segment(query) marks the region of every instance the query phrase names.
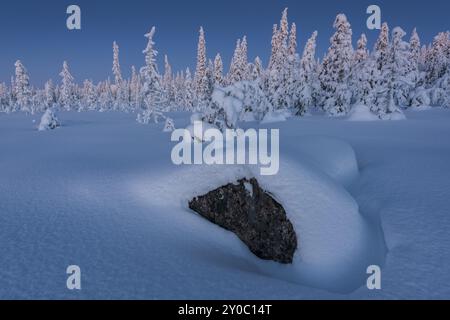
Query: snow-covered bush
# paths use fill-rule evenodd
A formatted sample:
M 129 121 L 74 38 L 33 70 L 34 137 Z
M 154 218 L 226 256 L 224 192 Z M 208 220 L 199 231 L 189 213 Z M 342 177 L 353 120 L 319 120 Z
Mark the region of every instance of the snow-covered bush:
M 166 118 L 166 121 L 164 127 L 163 132 L 171 132 L 175 130 L 175 125 L 173 119 L 169 118 Z
M 265 115 L 273 110 L 272 106 L 257 82 L 253 81 L 241 81 L 225 88 L 219 87 L 215 87 L 212 96 L 212 102 L 206 116 L 207 121 L 211 123 L 218 123 L 220 127 L 235 128 L 238 121 L 249 120 L 254 120 L 259 121 L 263 120 Z
M 43 131 L 52 130 L 57 128 L 60 127 L 60 122 L 51 108 L 50 108 L 45 111 L 45 112 L 42 117 L 39 125 L 38 128 L 39 131 Z
M 418 87 L 411 95 L 411 103 L 410 103 L 412 107 L 429 106 L 431 105 L 431 100 L 428 91 L 422 87 Z
M 367 121 L 376 121 L 381 119 L 378 116 L 372 112 L 368 106 L 360 104 L 356 104 L 358 105 L 354 105 L 348 116 L 348 120 L 351 121 L 356 121 L 360 122 Z

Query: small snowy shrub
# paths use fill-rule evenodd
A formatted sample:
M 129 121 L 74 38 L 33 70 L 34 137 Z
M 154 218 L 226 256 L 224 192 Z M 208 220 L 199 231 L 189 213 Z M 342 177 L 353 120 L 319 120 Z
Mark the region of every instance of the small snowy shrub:
M 53 109 L 47 109 L 43 115 L 39 124 L 38 129 L 40 131 L 52 130 L 57 128 L 61 126 L 59 121 L 52 110 Z
M 164 132 L 173 132 L 175 129 L 175 127 L 173 119 L 169 118 L 167 118 L 165 124 L 163 131 Z
M 411 106 L 416 107 L 423 106 L 427 106 L 431 105 L 431 100 L 428 93 L 424 88 L 420 87 L 416 89 L 416 90 L 412 96 L 411 101 Z
M 232 128 L 236 128 L 238 121 L 260 121 L 264 119 L 265 115 L 273 110 L 272 106 L 257 82 L 251 81 L 241 81 L 225 88 L 219 87 L 215 88 L 212 95 L 212 102 L 208 111 L 205 117 L 208 122 L 217 124 L 221 127 Z

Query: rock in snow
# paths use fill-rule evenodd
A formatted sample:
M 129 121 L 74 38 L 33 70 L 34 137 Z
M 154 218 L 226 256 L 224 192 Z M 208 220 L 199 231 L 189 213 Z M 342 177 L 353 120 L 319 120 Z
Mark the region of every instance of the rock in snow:
M 249 180 L 245 179 L 239 180 L 237 184 L 228 184 L 206 194 L 195 198 L 189 203 L 189 207 L 210 221 L 236 234 L 249 248 L 255 255 L 262 259 L 271 260 L 285 264 L 292 263 L 294 254 L 297 248 L 297 237 L 292 224 L 287 218 L 284 208 L 259 186 L 255 178 Z

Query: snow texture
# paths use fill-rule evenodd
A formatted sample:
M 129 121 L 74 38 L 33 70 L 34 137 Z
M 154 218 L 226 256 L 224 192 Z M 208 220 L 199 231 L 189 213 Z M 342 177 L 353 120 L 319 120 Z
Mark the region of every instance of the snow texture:
M 281 166 L 279 176 L 258 177 L 258 171 L 248 167 L 173 166 L 170 159 L 171 146 L 162 125 L 136 126 L 134 116 L 115 113 L 63 113 L 65 128 L 48 135 L 41 135 L 30 129 L 30 117 L 23 114 L 0 115 L 0 150 L 9 150 L 0 154 L 0 257 L 0 298 L 68 299 L 93 298 L 184 299 L 301 299 L 330 298 L 347 299 L 450 298 L 448 266 L 450 262 L 449 177 L 450 147 L 448 140 L 435 138 L 450 135 L 450 115 L 445 110 L 434 109 L 421 112 L 407 112 L 408 122 L 352 122 L 313 116 L 267 125 L 281 130 Z M 283 204 L 299 235 L 299 248 L 292 266 L 284 266 L 256 259 L 233 234 L 213 225 L 187 209 L 187 202 L 191 197 L 246 175 L 252 175 Z M 366 268 L 370 263 L 382 266 L 382 291 L 369 291 L 366 287 Z M 75 264 L 80 265 L 82 272 L 82 291 L 73 292 L 66 289 L 66 267 Z M 169 114 L 181 127 L 189 125 L 189 115 L 182 113 Z

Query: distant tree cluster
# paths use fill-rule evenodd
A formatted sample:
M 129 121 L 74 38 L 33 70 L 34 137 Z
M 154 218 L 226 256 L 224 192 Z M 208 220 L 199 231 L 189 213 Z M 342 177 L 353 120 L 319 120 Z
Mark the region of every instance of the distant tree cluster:
M 206 120 L 213 122 L 226 113 L 223 103 L 226 96 L 241 101 L 238 117 L 261 120 L 268 112 L 287 109 L 302 117 L 312 108 L 320 109 L 330 116 L 347 115 L 355 105 L 365 105 L 381 119 L 389 119 L 394 115 L 402 112 L 404 108 L 422 106 L 450 106 L 450 31 L 439 33 L 431 44 L 422 46 L 417 31 L 413 30 L 408 42 L 404 40 L 406 34 L 399 26 L 390 31 L 387 23 L 383 25 L 373 50 L 368 49 L 366 36 L 362 33 L 354 49 L 351 26 L 344 14 L 337 15 L 334 25 L 335 32 L 330 41 L 330 47 L 322 60 L 316 58 L 316 47 L 317 31 L 313 32 L 300 55 L 298 51 L 296 23 L 288 24 L 288 12 L 285 8 L 279 25 L 273 25 L 271 57 L 265 67 L 258 56 L 251 63 L 248 58 L 248 45 L 246 36 L 238 40 L 228 72 L 224 74 L 224 66 L 220 53 L 212 60 L 207 57 L 205 33 L 201 27 L 199 34 L 196 71 L 193 75 L 189 69 L 177 73 L 173 72 L 167 55 L 164 60 L 164 74 L 159 73 L 154 38 L 156 30 L 154 26 L 146 36 L 148 44 L 144 51 L 145 65 L 138 71 L 132 66 L 130 79 L 125 79 L 122 74 L 119 58 L 119 45 L 113 42 L 113 81 L 107 80 L 95 84 L 90 80 L 85 80 L 81 86 L 75 82 L 67 62 L 63 63 L 60 82 L 56 86 L 50 79 L 42 89 L 31 86 L 27 70 L 21 61 L 15 62 L 15 73 L 10 86 L 0 83 L 0 112 L 9 112 L 23 111 L 31 114 L 53 108 L 82 111 L 112 111 L 136 112 L 138 121 L 144 124 L 164 117 L 164 112 L 176 110 L 201 112 Z

